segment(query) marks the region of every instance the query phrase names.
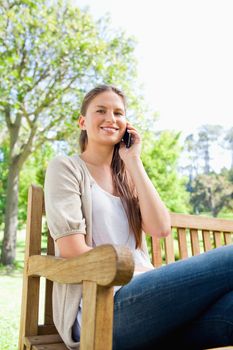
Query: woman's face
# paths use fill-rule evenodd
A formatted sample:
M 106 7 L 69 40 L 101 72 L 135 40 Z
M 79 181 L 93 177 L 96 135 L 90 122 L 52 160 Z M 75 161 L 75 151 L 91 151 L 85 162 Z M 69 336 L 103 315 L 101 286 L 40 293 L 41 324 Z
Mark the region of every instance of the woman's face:
M 85 116 L 80 115 L 79 121 L 79 125 L 81 129 L 87 131 L 88 139 L 88 143 L 92 141 L 107 145 L 114 145 L 121 141 L 126 128 L 125 107 L 122 98 L 118 95 L 112 91 L 106 91 L 98 95 L 92 100 L 88 106 Z

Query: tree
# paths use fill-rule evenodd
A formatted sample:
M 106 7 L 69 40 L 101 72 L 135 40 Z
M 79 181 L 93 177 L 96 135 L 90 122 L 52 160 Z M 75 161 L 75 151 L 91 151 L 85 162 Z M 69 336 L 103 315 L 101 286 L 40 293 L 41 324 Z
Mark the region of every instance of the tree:
M 171 211 L 180 212 L 185 212 L 189 211 L 188 201 L 189 201 L 188 195 L 185 189 L 185 179 L 179 177 L 177 169 L 178 162 L 181 151 L 181 148 L 179 144 L 179 140 L 180 134 L 167 131 L 165 131 L 156 135 L 148 132 L 145 133 L 143 137 L 143 145 L 142 160 L 148 175 L 158 191 L 162 199 Z
M 199 130 L 198 135 L 198 144 L 199 154 L 202 158 L 204 161 L 204 174 L 209 174 L 211 170 L 210 163 L 211 158 L 210 155 L 210 147 L 212 142 L 216 140 L 219 136 L 223 128 L 219 125 L 210 125 L 206 124 L 208 125 L 202 125 Z
M 119 31 L 116 33 L 108 28 L 110 21 L 106 18 L 95 23 L 87 11 L 82 12 L 76 7 L 72 6 L 70 1 L 14 0 L 2 0 L 0 6 L 0 74 L 1 78 L 0 87 L 0 120 L 4 121 L 9 137 L 8 175 L 6 194 L 5 223 L 3 244 L 1 258 L 3 264 L 12 264 L 15 257 L 15 253 L 18 207 L 18 193 L 19 175 L 25 162 L 31 154 L 40 148 L 46 141 L 61 140 L 66 139 L 68 134 L 73 139 L 74 129 L 74 121 L 78 115 L 78 107 L 83 94 L 97 83 L 113 83 L 121 87 L 124 91 L 129 92 L 129 103 L 137 105 L 137 96 L 130 87 L 135 83 L 136 71 L 136 63 L 134 57 L 135 41 Z
M 225 147 L 231 151 L 231 168 L 233 171 L 233 127 L 229 129 L 228 129 L 226 133 L 226 135 L 224 139 L 225 143 Z
M 211 212 L 215 218 L 223 208 L 233 209 L 233 185 L 227 178 L 227 177 L 221 174 L 212 173 L 207 175 L 203 174 L 197 176 L 194 181 L 193 188 L 193 192 L 191 195 L 191 203 L 194 208 L 194 212 L 197 213 L 204 211 Z
M 222 132 L 222 127 L 218 125 L 210 125 L 202 125 L 197 132 L 187 135 L 184 142 L 183 160 L 184 166 L 180 167 L 182 172 L 188 174 L 189 180 L 187 184 L 187 188 L 189 192 L 192 192 L 192 183 L 194 178 L 199 174 L 203 172 L 208 175 L 211 171 L 211 149 L 215 141 L 217 141 Z
M 184 141 L 183 154 L 183 161 L 181 166 L 180 167 L 181 171 L 185 173 L 188 173 L 188 181 L 186 187 L 188 192 L 192 192 L 192 183 L 194 179 L 198 174 L 200 165 L 199 163 L 197 142 L 194 134 L 188 134 Z

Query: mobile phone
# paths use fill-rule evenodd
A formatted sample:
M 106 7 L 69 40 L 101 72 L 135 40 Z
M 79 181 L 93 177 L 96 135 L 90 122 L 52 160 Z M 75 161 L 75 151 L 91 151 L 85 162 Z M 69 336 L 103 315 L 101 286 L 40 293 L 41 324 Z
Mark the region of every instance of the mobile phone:
M 126 128 L 125 134 L 123 135 L 122 142 L 123 140 L 126 146 L 126 148 L 129 148 L 132 144 L 132 137 L 130 136 L 133 136 L 129 133 L 128 132 Z

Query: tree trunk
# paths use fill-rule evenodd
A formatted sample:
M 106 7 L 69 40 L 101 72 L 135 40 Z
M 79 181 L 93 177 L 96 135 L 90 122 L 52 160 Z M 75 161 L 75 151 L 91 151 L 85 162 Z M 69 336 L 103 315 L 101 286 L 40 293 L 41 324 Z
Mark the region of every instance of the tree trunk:
M 204 174 L 207 174 L 207 176 L 210 172 L 210 160 L 209 149 L 207 146 L 204 152 Z
M 215 208 L 213 208 L 212 213 L 213 217 L 217 217 L 220 210 Z
M 1 262 L 5 265 L 12 265 L 15 259 L 16 251 L 17 223 L 18 225 L 18 190 L 19 174 L 18 161 L 12 161 L 9 168 L 8 180 L 7 184 L 6 199 L 5 222 L 4 235 L 1 256 Z
M 233 148 L 231 151 L 231 168 L 233 171 Z

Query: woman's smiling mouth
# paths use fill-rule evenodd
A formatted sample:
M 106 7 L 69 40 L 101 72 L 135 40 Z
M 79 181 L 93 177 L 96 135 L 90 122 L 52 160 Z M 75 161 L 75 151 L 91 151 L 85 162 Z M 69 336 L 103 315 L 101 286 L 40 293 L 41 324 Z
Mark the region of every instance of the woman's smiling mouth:
M 101 129 L 109 133 L 114 133 L 120 129 L 113 127 L 100 127 Z

